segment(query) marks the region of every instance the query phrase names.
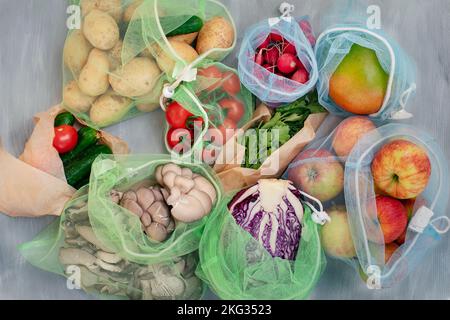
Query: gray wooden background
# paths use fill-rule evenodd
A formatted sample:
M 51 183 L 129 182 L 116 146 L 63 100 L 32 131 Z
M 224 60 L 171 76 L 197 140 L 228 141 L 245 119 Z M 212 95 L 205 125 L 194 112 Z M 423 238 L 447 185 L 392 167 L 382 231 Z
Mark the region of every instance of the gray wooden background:
M 33 129 L 32 115 L 58 103 L 61 99 L 62 67 L 62 49 L 65 36 L 66 2 L 62 0 L 0 0 L 0 136 L 7 149 L 15 155 L 21 154 L 24 143 Z M 450 0 L 368 0 L 362 2 L 366 7 L 370 4 L 380 5 L 383 27 L 396 38 L 417 63 L 418 71 L 418 94 L 408 107 L 417 116 L 409 122 L 426 129 L 436 137 L 450 160 L 450 90 L 449 85 L 450 63 Z M 369 291 L 359 280 L 354 271 L 341 262 L 329 260 L 328 267 L 311 299 L 450 299 L 450 252 L 449 239 L 447 235 L 439 246 L 433 250 L 428 259 L 401 285 L 392 289 L 380 291 Z M 26 263 L 18 254 L 16 245 L 32 239 L 52 219 L 13 219 L 0 214 L 0 299 L 85 299 L 89 297 L 79 291 L 66 290 L 65 279 L 39 270 Z M 120 136 L 128 141 L 134 153 L 159 153 L 163 151 L 162 140 L 162 112 L 155 112 L 110 128 L 110 132 Z M 240 37 L 248 25 L 276 14 L 280 0 L 223 0 L 230 10 L 238 26 Z M 324 18 L 331 8 L 339 8 L 350 13 L 349 1 L 317 0 L 291 0 L 296 6 L 296 15 L 310 15 L 316 33 L 319 33 L 328 20 Z M 236 63 L 236 52 L 227 60 L 231 65 Z

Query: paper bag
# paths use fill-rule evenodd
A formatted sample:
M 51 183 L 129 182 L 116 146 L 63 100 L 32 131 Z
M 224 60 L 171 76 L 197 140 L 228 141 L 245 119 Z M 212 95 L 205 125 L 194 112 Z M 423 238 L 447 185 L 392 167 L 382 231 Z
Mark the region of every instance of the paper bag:
M 311 114 L 306 120 L 303 128 L 286 143 L 274 152 L 266 159 L 258 170 L 241 167 L 245 156 L 245 147 L 238 142 L 239 133 L 227 142 L 219 155 L 214 168 L 220 179 L 226 192 L 238 190 L 255 184 L 260 179 L 275 178 L 279 178 L 287 168 L 289 164 L 298 154 L 301 150 L 315 138 L 316 132 L 323 121 L 328 114 L 326 113 Z M 243 131 L 251 128 L 261 121 L 268 121 L 271 116 L 271 111 L 266 105 L 262 104 L 255 110 L 254 116 L 250 122 L 243 127 Z
M 49 215 L 60 216 L 66 202 L 71 199 L 76 190 L 67 184 L 63 164 L 58 153 L 53 146 L 54 130 L 54 121 L 56 116 L 64 110 L 58 105 L 47 111 L 39 113 L 34 117 L 35 127 L 27 143 L 22 154 L 18 159 L 9 154 L 0 143 L 0 212 L 15 217 L 35 217 Z M 127 142 L 100 130 L 100 141 L 110 147 L 114 154 L 127 154 L 129 151 Z

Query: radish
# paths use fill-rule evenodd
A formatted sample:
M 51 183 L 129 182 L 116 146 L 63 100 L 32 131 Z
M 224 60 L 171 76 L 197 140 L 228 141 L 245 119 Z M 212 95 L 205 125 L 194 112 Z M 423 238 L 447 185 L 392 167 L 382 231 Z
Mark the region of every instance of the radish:
M 275 66 L 272 66 L 268 64 L 264 64 L 263 67 L 267 70 L 272 73 L 275 73 Z
M 304 84 L 309 81 L 309 75 L 306 69 L 302 68 L 300 68 L 295 72 L 291 78 L 291 80 Z
M 294 45 L 289 42 L 285 42 L 285 43 L 283 47 L 283 53 L 289 53 L 295 56 L 297 55 L 296 49 Z
M 292 54 L 288 53 L 284 53 L 284 54 L 280 56 L 277 62 L 278 69 L 284 74 L 290 74 L 295 71 L 298 67 L 298 63 L 297 61 L 298 59 Z
M 268 64 L 272 65 L 276 65 L 280 55 L 279 49 L 275 46 L 272 46 L 272 47 L 264 51 L 264 61 Z
M 276 33 L 273 33 L 273 32 L 269 34 L 269 37 L 272 42 L 283 42 L 283 40 L 284 40 L 282 36 Z
M 256 64 L 261 65 L 262 67 L 263 63 L 263 50 L 259 50 L 255 57 L 255 60 Z

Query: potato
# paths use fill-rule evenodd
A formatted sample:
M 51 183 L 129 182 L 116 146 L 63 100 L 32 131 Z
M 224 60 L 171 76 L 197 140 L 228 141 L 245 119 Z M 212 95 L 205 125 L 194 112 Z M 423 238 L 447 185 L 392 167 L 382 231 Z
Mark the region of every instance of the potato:
M 109 70 L 109 62 L 107 54 L 103 51 L 94 48 L 89 55 L 88 61 L 82 70 L 79 77 L 78 84 L 81 91 L 85 94 L 91 96 L 98 96 L 104 93 L 108 90 L 109 86 L 108 76 Z
M 91 11 L 96 9 L 101 11 L 106 12 L 114 18 L 116 22 L 120 22 L 122 17 L 123 12 L 121 2 L 121 0 L 81 0 L 81 6 L 82 16 L 84 17 L 90 13 Z
M 119 40 L 120 34 L 118 25 L 115 21 L 109 14 L 99 10 L 92 10 L 85 18 L 83 25 L 83 32 L 87 40 L 96 48 L 103 50 L 109 50 L 113 48 Z
M 169 37 L 168 39 L 171 40 L 182 42 L 184 42 L 190 45 L 192 45 L 198 35 L 198 32 L 194 32 L 192 33 L 186 34 Z
M 206 22 L 203 27 L 200 31 L 198 36 L 196 48 L 197 52 L 201 55 L 207 52 L 212 49 L 219 48 L 229 48 L 233 45 L 235 37 L 233 25 L 229 21 L 222 17 L 214 17 Z
M 160 106 L 160 97 L 163 89 L 163 85 L 164 83 L 161 78 L 155 85 L 153 89 L 149 94 L 139 97 L 137 97 L 136 102 L 136 107 L 139 111 L 144 112 L 150 112 L 155 110 L 159 108 Z
M 192 62 L 198 58 L 198 53 L 189 45 L 184 42 L 181 42 L 173 40 L 169 40 L 170 45 L 180 58 L 188 64 Z M 161 70 L 170 76 L 172 76 L 176 62 L 173 59 L 169 53 L 167 53 L 158 46 L 155 51 L 156 59 L 158 65 Z
M 75 30 L 70 33 L 65 43 L 63 55 L 65 64 L 71 71 L 74 75 L 78 75 L 81 70 L 87 62 L 89 54 L 92 48 L 91 44 L 87 40 L 84 36 L 81 30 Z
M 105 127 L 120 121 L 128 112 L 133 106 L 131 99 L 121 96 L 111 90 L 108 91 L 108 92 L 98 98 L 94 103 L 90 111 L 90 118 L 94 123 L 100 127 Z
M 143 3 L 143 0 L 137 0 L 133 2 L 126 8 L 126 9 L 123 16 L 123 21 L 128 23 L 129 22 L 131 21 L 136 9 Z
M 142 57 L 136 57 L 124 66 L 117 69 L 109 76 L 109 81 L 114 91 L 121 95 L 128 97 L 135 97 L 145 95 L 151 91 L 155 85 L 161 73 L 161 72 L 154 61 L 148 58 Z
M 80 90 L 78 85 L 75 80 L 70 82 L 64 87 L 63 92 L 63 102 L 65 106 L 73 111 L 83 113 L 88 112 L 96 98 L 91 96 L 86 95 Z
M 119 40 L 113 48 L 109 51 L 108 52 L 108 56 L 110 64 L 110 70 L 114 70 L 121 66 L 122 62 L 122 57 L 123 41 Z
M 140 104 L 137 104 L 136 107 L 139 111 L 144 112 L 150 112 L 154 111 L 160 107 L 160 104 L 158 103 L 144 103 Z

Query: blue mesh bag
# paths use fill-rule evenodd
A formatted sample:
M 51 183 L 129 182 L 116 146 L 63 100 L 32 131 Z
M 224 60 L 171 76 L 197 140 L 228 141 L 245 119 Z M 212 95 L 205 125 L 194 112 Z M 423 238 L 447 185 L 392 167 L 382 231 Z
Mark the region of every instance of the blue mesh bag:
M 270 18 L 250 27 L 244 36 L 238 58 L 238 70 L 241 81 L 247 89 L 253 93 L 258 98 L 270 106 L 275 107 L 281 104 L 293 102 L 305 95 L 313 89 L 316 84 L 318 77 L 317 63 L 315 59 L 310 37 L 307 30 L 302 30 L 300 25 L 306 18 L 296 19 L 290 16 L 290 11 L 286 10 L 280 18 Z M 303 84 L 285 77 L 269 71 L 255 61 L 255 59 L 258 49 L 268 37 L 272 33 L 280 35 L 291 44 L 295 46 L 297 56 L 305 68 L 309 75 L 309 79 Z
M 438 244 L 450 227 L 449 213 L 446 209 L 449 195 L 449 181 L 447 160 L 434 138 L 417 128 L 408 125 L 398 124 L 387 124 L 365 135 L 353 149 L 347 160 L 345 168 L 345 200 L 350 228 L 357 255 L 356 265 L 360 274 L 370 287 L 378 289 L 392 287 L 407 277 L 419 263 L 426 263 L 427 254 L 434 245 Z M 389 170 L 390 166 L 394 167 L 402 166 L 404 175 L 399 175 L 398 182 L 400 186 L 406 187 L 410 190 L 418 185 L 422 186 L 421 191 L 415 198 L 411 199 L 404 193 L 401 197 L 393 196 L 392 192 L 386 193 L 385 184 L 380 182 L 377 166 L 380 154 L 389 146 L 399 143 L 411 143 L 419 147 L 427 155 L 431 169 L 428 171 L 427 166 L 414 165 L 419 163 L 417 159 L 417 149 L 411 156 L 404 148 L 397 149 L 395 159 L 392 155 L 385 157 L 387 167 L 381 170 Z M 410 210 L 406 230 L 395 242 L 388 244 L 387 236 L 382 227 L 382 218 L 376 213 L 383 209 L 379 208 L 379 197 L 389 197 L 394 198 L 401 198 L 406 207 L 405 201 L 410 201 Z M 430 172 L 426 184 L 418 183 L 424 171 Z M 395 250 L 388 259 L 386 255 L 390 255 L 388 246 L 394 245 Z M 401 194 L 400 189 L 396 190 L 397 195 Z M 404 171 L 412 168 L 414 171 Z
M 416 90 L 415 75 L 415 64 L 396 42 L 383 31 L 378 29 L 369 29 L 363 24 L 359 22 L 332 24 L 318 37 L 315 49 L 315 53 L 319 71 L 318 89 L 320 103 L 330 112 L 345 117 L 353 114 L 345 110 L 330 97 L 330 79 L 355 44 L 375 51 L 377 57 L 383 69 L 389 76 L 384 100 L 378 111 L 368 115 L 374 119 L 384 120 L 391 119 L 405 119 L 413 116 L 405 110 L 408 100 Z

